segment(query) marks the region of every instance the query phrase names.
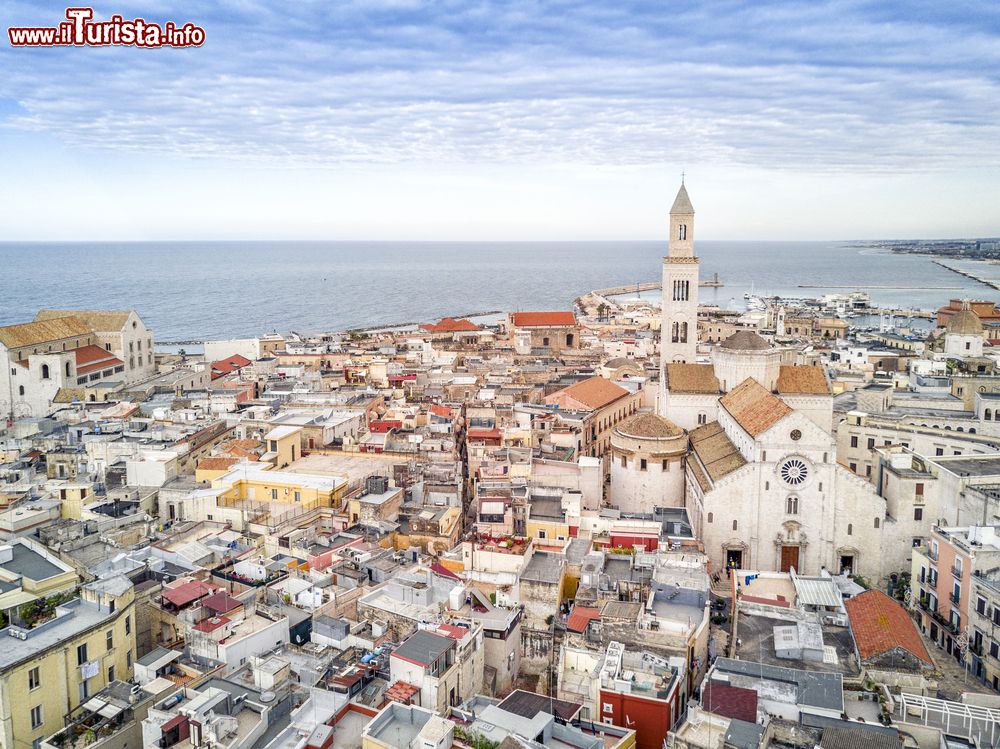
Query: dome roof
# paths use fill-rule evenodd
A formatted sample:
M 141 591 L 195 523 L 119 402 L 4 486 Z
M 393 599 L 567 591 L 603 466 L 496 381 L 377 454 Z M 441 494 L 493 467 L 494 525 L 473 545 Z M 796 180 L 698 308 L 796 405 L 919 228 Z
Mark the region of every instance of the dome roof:
M 766 350 L 772 348 L 769 343 L 756 333 L 748 330 L 740 330 L 729 337 L 719 346 L 722 348 L 732 350 Z
M 683 436 L 684 430 L 668 419 L 651 412 L 644 412 L 637 415 L 619 426 L 616 430 L 624 435 L 638 438 L 655 439 L 668 439 Z
M 983 326 L 979 317 L 972 311 L 968 302 L 963 302 L 962 310 L 951 317 L 946 326 L 946 332 L 950 334 L 963 335 L 981 335 L 983 331 Z

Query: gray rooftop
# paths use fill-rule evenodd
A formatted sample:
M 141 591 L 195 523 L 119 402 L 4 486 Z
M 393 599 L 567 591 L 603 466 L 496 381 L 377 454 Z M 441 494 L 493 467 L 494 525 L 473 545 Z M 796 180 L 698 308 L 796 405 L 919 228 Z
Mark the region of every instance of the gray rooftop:
M 109 613 L 106 607 L 99 607 L 95 604 L 77 599 L 57 607 L 57 617 L 26 631 L 28 637 L 24 640 L 8 636 L 10 627 L 0 630 L 0 637 L 5 644 L 4 648 L 0 650 L 0 671 L 25 659 L 33 658 L 64 641 L 114 618 L 115 614 Z
M 31 580 L 41 580 L 61 574 L 65 571 L 49 561 L 43 556 L 24 544 L 16 543 L 12 545 L 13 556 L 11 560 L 1 565 L 3 569 Z
M 738 660 L 720 657 L 716 662 L 715 673 L 743 676 L 750 680 L 765 682 L 775 682 L 789 686 L 797 704 L 806 706 L 843 711 L 844 705 L 842 674 L 836 673 L 822 673 L 772 666 L 756 662 Z M 768 690 L 757 689 L 763 700 L 769 697 Z M 744 684 L 732 682 L 734 686 L 744 686 Z M 781 695 L 775 695 L 776 699 L 782 700 Z
M 394 651 L 393 655 L 424 665 L 430 665 L 455 645 L 454 640 L 423 630 L 418 630 Z
M 521 574 L 521 581 L 538 582 L 553 584 L 558 583 L 561 577 L 563 564 L 563 559 L 561 555 L 551 554 L 543 552 L 536 552 L 531 559 Z

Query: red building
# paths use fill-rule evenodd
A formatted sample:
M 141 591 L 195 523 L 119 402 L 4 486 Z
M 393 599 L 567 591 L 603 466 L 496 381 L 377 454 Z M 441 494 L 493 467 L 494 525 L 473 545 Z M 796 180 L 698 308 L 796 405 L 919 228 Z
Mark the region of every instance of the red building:
M 628 651 L 619 643 L 611 641 L 601 673 L 600 702 L 600 721 L 636 731 L 636 748 L 641 749 L 662 749 L 668 733 L 680 717 L 683 709 L 681 681 L 677 670 L 664 659 L 650 653 Z

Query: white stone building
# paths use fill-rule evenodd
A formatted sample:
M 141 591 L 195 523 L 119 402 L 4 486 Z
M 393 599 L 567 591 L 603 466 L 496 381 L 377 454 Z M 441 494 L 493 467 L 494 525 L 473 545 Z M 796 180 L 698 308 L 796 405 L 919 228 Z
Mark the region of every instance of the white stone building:
M 651 413 L 641 413 L 616 427 L 611 434 L 611 472 L 610 501 L 612 507 L 628 513 L 652 513 L 655 507 L 684 507 L 684 475 L 688 438 L 685 431 L 664 417 Z

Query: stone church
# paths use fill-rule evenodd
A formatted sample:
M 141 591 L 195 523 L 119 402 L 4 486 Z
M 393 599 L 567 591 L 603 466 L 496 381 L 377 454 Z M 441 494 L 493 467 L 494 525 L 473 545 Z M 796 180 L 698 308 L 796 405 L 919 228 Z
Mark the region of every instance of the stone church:
M 728 568 L 788 571 L 814 575 L 824 568 L 834 574 L 846 569 L 878 580 L 893 570 L 882 570 L 882 544 L 898 542 L 886 526 L 886 502 L 871 485 L 836 462 L 836 444 L 832 435 L 833 401 L 828 379 L 822 367 L 781 364 L 781 351 L 752 331 L 739 331 L 715 347 L 707 361 L 698 360 L 697 346 L 699 262 L 694 250 L 694 209 L 683 183 L 671 208 L 669 254 L 664 258 L 661 342 L 661 379 L 657 423 L 625 424 L 614 443 L 611 502 L 624 511 L 646 512 L 649 506 L 685 506 L 697 536 L 703 540 L 714 571 Z M 679 452 L 677 435 L 686 433 L 687 443 Z M 660 482 L 647 474 L 659 470 L 665 474 Z

